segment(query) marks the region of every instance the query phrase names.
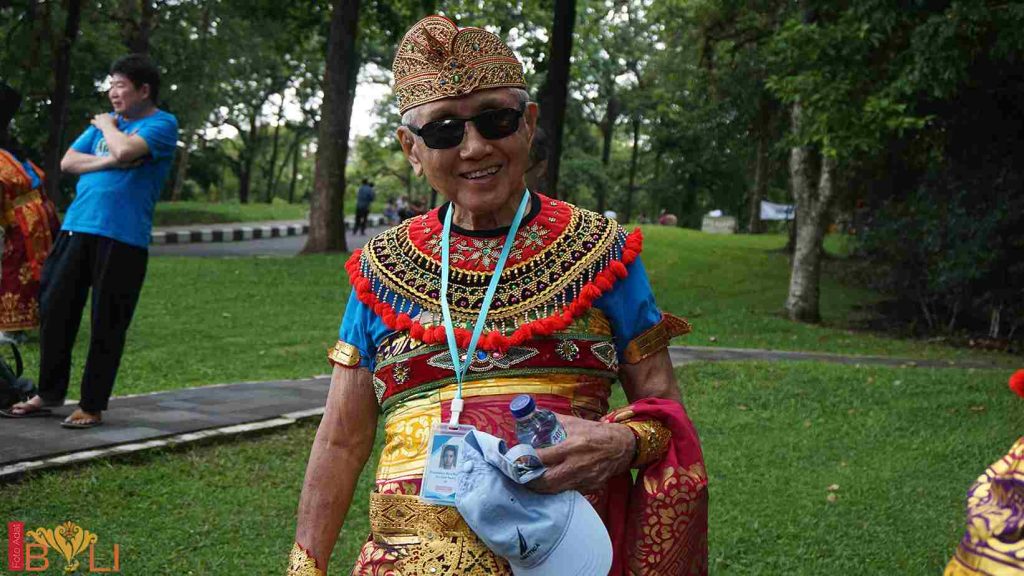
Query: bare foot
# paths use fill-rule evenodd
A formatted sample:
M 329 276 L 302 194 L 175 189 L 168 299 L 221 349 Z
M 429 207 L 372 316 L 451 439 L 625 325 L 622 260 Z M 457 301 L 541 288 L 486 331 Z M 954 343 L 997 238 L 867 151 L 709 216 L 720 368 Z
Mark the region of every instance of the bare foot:
M 102 423 L 101 412 L 91 413 L 78 408 L 61 423 L 66 427 L 90 427 L 98 425 Z
M 26 401 L 17 403 L 10 407 L 8 411 L 16 415 L 20 416 L 38 411 L 44 407 L 43 399 L 37 395 Z

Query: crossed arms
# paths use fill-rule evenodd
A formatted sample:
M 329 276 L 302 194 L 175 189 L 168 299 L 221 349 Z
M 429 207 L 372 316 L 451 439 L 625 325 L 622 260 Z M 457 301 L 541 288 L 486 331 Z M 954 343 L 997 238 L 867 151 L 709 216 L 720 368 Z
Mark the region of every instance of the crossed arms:
M 101 131 L 110 152 L 110 156 L 100 156 L 79 152 L 70 147 L 61 161 L 61 171 L 72 174 L 82 174 L 101 170 L 114 169 L 129 169 L 138 166 L 142 158 L 150 152 L 149 147 L 145 140 L 137 135 L 129 135 L 122 132 L 117 128 L 115 118 L 105 113 L 92 118 L 91 124 Z

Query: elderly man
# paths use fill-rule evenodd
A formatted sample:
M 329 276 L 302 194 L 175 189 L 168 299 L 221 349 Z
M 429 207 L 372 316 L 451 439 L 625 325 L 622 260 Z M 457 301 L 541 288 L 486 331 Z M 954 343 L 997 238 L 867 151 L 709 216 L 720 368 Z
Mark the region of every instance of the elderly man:
M 515 421 L 507 405 L 518 393 L 532 394 L 538 406 L 557 412 L 568 437 L 563 443 L 537 451 L 548 471 L 529 486 L 539 492 L 581 491 L 603 518 L 614 546 L 613 574 L 698 574 L 706 572 L 706 478 L 698 438 L 684 410 L 667 351 L 669 339 L 690 329 L 684 320 L 658 311 L 641 261 L 642 237 L 599 215 L 526 190 L 524 179 L 538 115 L 538 105 L 529 101 L 521 64 L 500 38 L 479 28 L 460 29 L 447 18 L 431 16 L 415 24 L 403 37 L 394 64 L 395 91 L 403 117 L 396 135 L 413 170 L 448 200 L 446 204 L 380 234 L 353 255 L 346 266 L 353 288 L 334 348 L 328 354 L 334 369 L 326 410 L 311 449 L 288 574 L 320 574 L 325 570 L 350 504 L 358 476 L 371 455 L 378 419 L 383 417 L 385 438 L 370 504 L 371 534 L 363 546 L 353 574 L 450 575 L 512 574 L 508 562 L 487 548 L 453 508 L 426 503 L 418 497 L 428 456 L 428 437 L 442 422 L 468 425 L 515 443 Z M 619 379 L 631 404 L 608 415 L 610 388 Z M 635 483 L 629 470 L 640 469 Z

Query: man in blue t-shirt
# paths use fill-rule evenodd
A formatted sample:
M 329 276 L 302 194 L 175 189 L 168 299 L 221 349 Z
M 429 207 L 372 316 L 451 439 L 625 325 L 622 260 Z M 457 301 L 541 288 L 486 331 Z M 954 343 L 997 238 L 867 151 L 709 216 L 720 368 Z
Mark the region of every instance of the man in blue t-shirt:
M 62 172 L 80 175 L 74 200 L 67 212 L 60 233 L 42 271 L 40 302 L 40 364 L 39 395 L 8 410 L 4 416 L 25 417 L 48 413 L 47 406 L 61 406 L 68 391 L 72 349 L 90 287 L 92 294 L 90 346 L 82 380 L 79 407 L 61 424 L 69 428 L 88 428 L 102 423 L 101 412 L 107 409 L 125 343 L 125 339 L 145 277 L 154 207 L 170 170 L 177 141 L 177 121 L 174 116 L 157 108 L 160 83 L 159 69 L 146 55 L 133 54 L 117 60 L 111 68 L 109 97 L 114 112 L 96 115 L 87 129 L 76 139 L 61 161 Z

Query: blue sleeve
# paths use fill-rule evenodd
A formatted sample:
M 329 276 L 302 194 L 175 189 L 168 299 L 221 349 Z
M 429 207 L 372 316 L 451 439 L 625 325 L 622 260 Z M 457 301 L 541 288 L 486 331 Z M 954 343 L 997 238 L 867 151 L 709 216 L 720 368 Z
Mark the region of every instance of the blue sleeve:
M 368 368 L 372 372 L 375 368 L 375 360 L 377 348 L 385 336 L 391 331 L 377 315 L 367 306 L 357 299 L 354 289 L 350 295 L 339 330 L 339 340 L 355 346 L 360 351 L 360 359 L 359 366 Z
M 155 159 L 170 157 L 174 154 L 178 139 L 178 127 L 176 118 L 170 114 L 160 114 L 143 123 L 134 134 L 139 136 L 146 141 L 151 156 Z
M 633 339 L 659 322 L 663 316 L 656 304 L 641 258 L 637 257 L 635 261 L 627 266 L 628 276 L 617 281 L 611 291 L 604 294 L 595 302 L 595 306 L 603 312 L 610 322 L 619 359 L 622 363 L 625 349 Z
M 81 153 L 92 154 L 94 153 L 95 143 L 99 130 L 93 126 L 90 125 L 71 145 L 71 149 Z

